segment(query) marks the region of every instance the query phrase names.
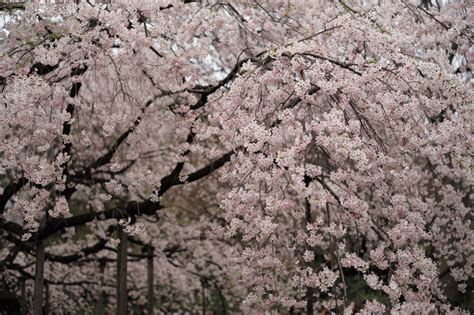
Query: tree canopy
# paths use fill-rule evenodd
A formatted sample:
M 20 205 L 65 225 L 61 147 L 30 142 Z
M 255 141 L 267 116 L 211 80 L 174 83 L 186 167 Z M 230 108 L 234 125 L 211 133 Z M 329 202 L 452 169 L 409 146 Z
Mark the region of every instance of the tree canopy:
M 73 4 L 1 4 L 5 34 L 0 39 L 0 229 L 0 287 L 30 298 L 22 303 L 57 313 L 75 313 L 119 305 L 120 278 L 127 282 L 124 303 L 139 314 L 151 297 L 151 309 L 164 313 L 181 312 L 309 314 L 334 312 L 339 314 L 432 313 L 469 314 L 472 309 L 473 234 L 472 229 L 472 104 L 473 14 L 469 0 L 445 4 L 422 1 L 322 1 L 290 0 L 180 1 L 158 0 L 103 3 L 90 1 Z

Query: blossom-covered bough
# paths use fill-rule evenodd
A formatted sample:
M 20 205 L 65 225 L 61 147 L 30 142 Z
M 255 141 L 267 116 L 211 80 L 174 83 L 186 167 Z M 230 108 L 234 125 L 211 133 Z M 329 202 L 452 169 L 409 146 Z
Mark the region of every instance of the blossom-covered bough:
M 201 312 L 216 306 L 217 312 L 334 313 L 458 313 L 469 312 L 469 293 L 472 289 L 472 148 L 472 7 L 467 0 L 438 6 L 426 1 L 302 1 L 290 0 L 228 1 L 162 1 L 151 2 L 41 6 L 28 5 L 11 13 L 1 45 L 0 74 L 0 147 L 1 165 L 0 228 L 3 234 L 1 269 L 8 270 L 4 282 L 17 278 L 35 278 L 35 311 L 43 304 L 43 282 L 56 298 L 58 313 L 90 309 L 106 300 L 94 298 L 106 291 L 111 300 L 120 280 L 127 282 L 129 308 L 144 305 L 147 292 L 146 260 L 151 256 L 136 250 L 154 248 L 154 258 L 162 263 L 151 287 L 160 287 L 155 310 Z M 115 250 L 127 256 L 126 243 L 130 243 L 128 254 L 128 275 L 115 279 Z M 102 272 L 104 285 L 98 285 L 93 275 Z M 206 289 L 214 293 L 206 299 Z

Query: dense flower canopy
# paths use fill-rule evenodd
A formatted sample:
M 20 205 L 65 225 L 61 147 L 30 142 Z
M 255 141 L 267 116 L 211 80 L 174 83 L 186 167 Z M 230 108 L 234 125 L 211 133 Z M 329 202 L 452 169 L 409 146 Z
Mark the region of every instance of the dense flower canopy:
M 95 295 L 107 289 L 93 281 L 101 269 L 113 300 L 115 267 L 100 262 L 114 261 L 118 225 L 138 244 L 154 246 L 159 264 L 155 287 L 159 288 L 161 312 L 196 312 L 204 298 L 197 293 L 212 286 L 222 311 L 329 313 L 468 313 L 474 258 L 472 248 L 472 104 L 473 14 L 468 0 L 437 6 L 425 1 L 312 1 L 307 0 L 163 1 L 144 2 L 82 3 L 77 5 L 29 6 L 10 13 L 0 48 L 0 230 L 3 234 L 2 255 L 6 281 L 34 274 L 35 244 L 45 241 L 49 269 L 44 272 L 59 313 L 93 309 Z M 133 248 L 129 254 L 130 306 L 145 304 L 145 268 Z

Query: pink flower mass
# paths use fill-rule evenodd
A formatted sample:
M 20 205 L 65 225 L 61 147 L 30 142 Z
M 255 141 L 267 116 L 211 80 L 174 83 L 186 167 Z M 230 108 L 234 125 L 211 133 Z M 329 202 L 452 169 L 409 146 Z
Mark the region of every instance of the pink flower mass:
M 59 4 L 0 2 L 0 314 L 371 314 L 474 314 L 474 244 L 472 203 L 474 14 L 472 1 L 405 0 L 401 1 L 220 0 L 80 1 Z

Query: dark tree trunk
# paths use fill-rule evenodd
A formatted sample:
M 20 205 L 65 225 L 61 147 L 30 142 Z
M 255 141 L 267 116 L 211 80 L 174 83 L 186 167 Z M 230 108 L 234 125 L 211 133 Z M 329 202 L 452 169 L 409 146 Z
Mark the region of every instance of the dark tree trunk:
M 105 315 L 105 308 L 104 293 L 102 290 L 99 294 L 99 295 L 96 306 L 95 315 Z
M 48 315 L 50 311 L 50 307 L 49 302 L 50 298 L 49 291 L 49 286 L 46 282 L 45 284 L 45 302 L 44 311 L 44 315 Z
M 128 242 L 126 233 L 123 230 L 119 225 L 118 229 L 118 233 L 120 242 L 117 253 L 117 311 L 117 315 L 127 315 L 127 242 Z
M 21 313 L 22 315 L 26 315 L 27 313 L 26 295 L 26 280 L 24 277 L 21 281 Z
M 147 261 L 147 278 L 148 298 L 147 305 L 148 315 L 152 315 L 154 312 L 154 281 L 153 277 L 154 249 L 152 246 L 147 246 L 147 252 L 148 256 Z
M 96 306 L 95 315 L 105 315 L 105 291 L 102 289 L 99 294 L 99 295 Z M 105 272 L 106 262 L 105 260 L 101 260 L 100 263 L 100 269 L 102 277 L 101 282 L 103 285 L 104 283 L 104 276 Z
M 306 310 L 307 315 L 314 315 L 314 288 L 311 287 L 307 287 L 306 290 Z
M 36 315 L 43 315 L 43 302 L 44 280 L 44 269 L 45 255 L 45 251 L 44 240 L 39 240 L 36 245 L 36 260 L 35 273 L 34 296 L 34 306 L 33 313 Z

